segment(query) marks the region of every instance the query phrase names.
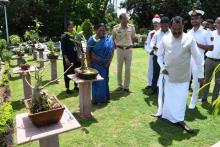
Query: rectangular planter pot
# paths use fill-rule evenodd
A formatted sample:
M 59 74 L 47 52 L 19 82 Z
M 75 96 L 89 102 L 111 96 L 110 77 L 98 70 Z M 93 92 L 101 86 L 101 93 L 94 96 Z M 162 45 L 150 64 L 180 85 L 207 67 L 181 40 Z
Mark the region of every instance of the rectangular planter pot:
M 36 127 L 40 127 L 52 124 L 59 122 L 59 121 L 61 118 L 63 114 L 65 108 L 64 107 L 56 97 L 55 96 L 55 100 L 63 107 L 56 109 L 54 109 L 50 110 L 37 113 L 33 114 L 31 113 L 30 108 L 31 103 L 31 99 L 28 99 L 24 101 L 26 109 L 28 110 L 28 115 L 32 122 Z

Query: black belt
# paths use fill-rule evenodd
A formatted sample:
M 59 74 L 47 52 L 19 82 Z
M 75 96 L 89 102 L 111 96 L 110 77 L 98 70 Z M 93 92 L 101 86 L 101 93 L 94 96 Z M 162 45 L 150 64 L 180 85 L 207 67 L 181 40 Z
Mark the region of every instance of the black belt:
M 133 46 L 123 46 L 117 45 L 116 47 L 120 49 L 125 50 L 129 49 Z
M 208 59 L 218 62 L 220 62 L 220 59 L 216 59 L 208 57 L 207 56 Z

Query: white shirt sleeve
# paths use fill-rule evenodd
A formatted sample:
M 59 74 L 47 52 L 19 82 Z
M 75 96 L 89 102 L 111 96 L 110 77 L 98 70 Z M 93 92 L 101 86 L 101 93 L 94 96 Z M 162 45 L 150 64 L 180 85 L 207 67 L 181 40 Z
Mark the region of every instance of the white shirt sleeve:
M 147 36 L 147 38 L 145 42 L 145 51 L 150 53 L 152 50 L 150 47 L 151 40 L 151 36 L 150 31 Z
M 195 40 L 193 38 L 191 45 L 191 51 L 192 57 L 194 60 L 197 66 L 198 78 L 204 78 L 204 59 L 202 59 L 203 57 L 200 53 Z
M 157 58 L 158 56 L 157 61 L 161 69 L 163 70 L 165 66 L 164 63 L 164 57 L 165 53 L 164 42 L 163 44 L 164 40 L 163 42 L 164 39 L 162 39 L 161 43 L 159 45 L 157 52 Z
M 206 41 L 207 45 L 213 45 L 213 43 L 211 39 L 212 35 L 212 33 L 207 31 L 206 31 L 205 35 L 206 33 L 205 37 L 206 35 L 205 39 L 206 37 Z

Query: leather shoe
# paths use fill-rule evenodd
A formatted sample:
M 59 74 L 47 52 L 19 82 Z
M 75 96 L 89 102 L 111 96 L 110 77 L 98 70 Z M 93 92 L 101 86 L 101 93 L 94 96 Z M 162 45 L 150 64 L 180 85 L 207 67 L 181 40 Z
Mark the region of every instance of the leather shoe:
M 161 118 L 163 116 L 161 115 L 160 115 L 156 113 L 157 114 L 151 114 L 152 117 Z
M 145 89 L 151 89 L 153 87 L 151 86 L 146 86 Z
M 183 129 L 189 133 L 193 133 L 193 129 L 192 129 L 183 121 L 179 122 L 175 123 L 175 124 Z

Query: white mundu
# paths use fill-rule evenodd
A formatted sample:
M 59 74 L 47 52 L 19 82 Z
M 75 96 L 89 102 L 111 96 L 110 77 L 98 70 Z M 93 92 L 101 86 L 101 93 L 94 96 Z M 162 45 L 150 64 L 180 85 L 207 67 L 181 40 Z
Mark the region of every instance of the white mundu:
M 148 60 L 148 72 L 147 76 L 148 86 L 152 86 L 153 71 L 153 57 L 154 56 L 150 55 L 150 52 L 153 50 L 150 48 L 150 44 L 151 40 L 153 37 L 156 31 L 157 30 L 153 30 L 149 32 L 147 36 L 147 38 L 145 44 L 145 51 L 149 53 Z
M 185 112 L 186 108 L 186 102 L 188 94 L 188 88 L 191 75 L 191 71 L 190 66 L 191 56 L 194 60 L 198 68 L 198 77 L 203 79 L 204 75 L 204 69 L 202 59 L 198 50 L 197 45 L 194 39 L 189 35 L 184 33 L 178 38 L 174 38 L 172 34 L 164 36 L 158 50 L 158 62 L 161 68 L 161 69 L 165 69 L 168 71 L 168 75 L 163 76 L 164 85 L 163 92 L 164 93 L 163 98 L 163 104 L 162 117 L 169 120 L 174 123 L 184 121 Z
M 195 32 L 193 27 L 188 33 L 193 36 L 193 37 L 197 43 L 205 45 L 212 45 L 211 37 L 210 33 L 201 26 L 200 26 L 198 30 L 196 31 Z M 198 73 L 196 65 L 194 60 L 192 58 L 191 64 L 193 80 L 193 86 L 194 84 L 193 91 L 193 92 L 191 100 L 192 109 L 197 101 L 198 96 L 197 91 L 199 90 L 200 86 L 199 82 L 198 81 Z M 199 47 L 199 51 L 201 56 L 203 60 L 204 63 L 204 58 L 205 50 L 204 50 L 200 48 Z

